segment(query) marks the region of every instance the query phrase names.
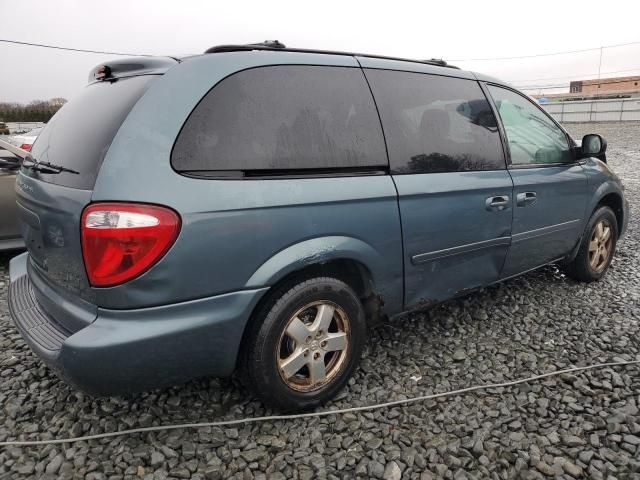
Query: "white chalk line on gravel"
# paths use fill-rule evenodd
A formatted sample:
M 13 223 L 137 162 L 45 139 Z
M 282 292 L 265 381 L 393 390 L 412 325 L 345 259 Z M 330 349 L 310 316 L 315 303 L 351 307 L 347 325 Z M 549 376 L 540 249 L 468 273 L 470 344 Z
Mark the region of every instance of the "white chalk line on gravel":
M 263 416 L 221 421 L 152 426 L 63 439 L 58 439 L 23 441 L 6 441 L 0 442 L 0 447 L 37 446 L 72 443 L 150 432 L 180 429 L 192 429 L 254 423 L 272 421 L 319 417 L 386 408 L 414 403 L 437 398 L 459 395 L 486 389 L 508 387 L 564 374 L 611 367 L 633 365 L 640 365 L 640 360 L 631 361 L 603 363 L 580 367 L 574 367 L 510 381 L 498 383 L 473 386 L 451 391 L 414 397 L 382 403 L 356 407 L 297 414 Z

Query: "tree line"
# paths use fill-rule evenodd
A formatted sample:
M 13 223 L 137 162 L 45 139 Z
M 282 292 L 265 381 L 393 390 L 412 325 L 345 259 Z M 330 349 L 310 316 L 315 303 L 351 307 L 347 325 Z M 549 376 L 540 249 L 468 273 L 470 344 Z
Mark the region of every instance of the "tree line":
M 35 100 L 27 104 L 15 103 L 10 103 L 0 102 L 0 122 L 48 122 L 53 115 L 68 101 L 63 98 L 53 98 L 47 101 L 41 100 Z

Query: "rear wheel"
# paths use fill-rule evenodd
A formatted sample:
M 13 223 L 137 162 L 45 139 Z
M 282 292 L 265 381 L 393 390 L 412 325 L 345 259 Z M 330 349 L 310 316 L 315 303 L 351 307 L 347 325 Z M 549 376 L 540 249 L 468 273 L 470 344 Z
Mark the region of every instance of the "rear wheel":
M 605 274 L 611 263 L 615 251 L 618 234 L 617 220 L 613 211 L 608 207 L 604 206 L 597 209 L 592 216 L 585 230 L 577 256 L 566 268 L 567 274 L 577 280 L 588 282 L 600 279 Z
M 365 340 L 366 330 L 363 307 L 355 292 L 346 283 L 332 278 L 323 277 L 307 280 L 275 292 L 257 314 L 244 347 L 244 374 L 249 385 L 264 402 L 281 410 L 295 410 L 312 408 L 325 402 L 334 396 L 345 384 L 358 364 Z

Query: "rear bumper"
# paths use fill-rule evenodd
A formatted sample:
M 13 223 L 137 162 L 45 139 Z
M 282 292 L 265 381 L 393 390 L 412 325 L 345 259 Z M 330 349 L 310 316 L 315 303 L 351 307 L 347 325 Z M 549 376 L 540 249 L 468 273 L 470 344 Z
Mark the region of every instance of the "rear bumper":
M 69 322 L 61 321 L 60 316 L 64 310 L 57 309 L 56 318 L 46 311 L 37 299 L 36 283 L 31 282 L 26 266 L 28 256 L 24 254 L 11 261 L 11 282 L 9 288 L 9 305 L 11 315 L 19 331 L 32 350 L 69 383 L 93 395 L 126 394 L 179 383 L 202 376 L 228 376 L 233 372 L 244 328 L 254 307 L 266 289 L 242 291 L 176 304 L 133 310 L 107 310 L 98 308 L 95 320 L 75 331 L 68 329 Z M 47 301 L 56 302 L 49 290 Z

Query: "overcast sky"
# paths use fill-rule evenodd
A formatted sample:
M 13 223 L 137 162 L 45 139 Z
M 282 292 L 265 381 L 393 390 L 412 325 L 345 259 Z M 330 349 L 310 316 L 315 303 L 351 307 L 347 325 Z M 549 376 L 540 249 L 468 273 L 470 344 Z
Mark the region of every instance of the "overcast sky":
M 569 79 L 596 78 L 600 51 L 503 61 L 462 61 L 469 58 L 505 57 L 584 49 L 606 45 L 640 42 L 640 2 L 636 0 L 578 1 L 474 1 L 466 2 L 441 0 L 408 2 L 399 0 L 382 2 L 316 1 L 253 1 L 221 2 L 209 1 L 111 0 L 103 2 L 76 0 L 0 0 L 0 38 L 86 49 L 151 54 L 181 54 L 200 53 L 212 45 L 277 39 L 291 47 L 343 50 L 416 58 L 441 57 L 465 68 L 490 74 L 522 86 L 568 84 Z M 0 43 L 0 101 L 27 101 L 62 96 L 70 99 L 86 82 L 88 73 L 93 66 L 117 57 L 97 54 L 69 52 Z M 602 77 L 640 74 L 640 44 L 603 50 Z

